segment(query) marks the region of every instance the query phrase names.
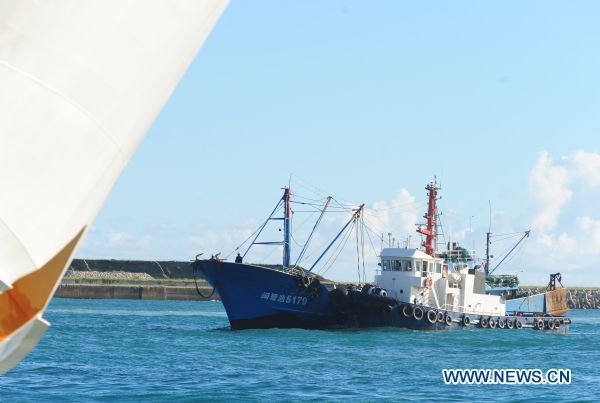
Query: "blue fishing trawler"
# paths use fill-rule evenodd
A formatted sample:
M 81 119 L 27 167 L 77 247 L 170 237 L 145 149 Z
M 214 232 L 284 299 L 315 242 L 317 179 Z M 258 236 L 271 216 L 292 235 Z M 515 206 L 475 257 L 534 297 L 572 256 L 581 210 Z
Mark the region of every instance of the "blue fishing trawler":
M 571 320 L 563 315 L 566 311 L 566 299 L 560 302 L 552 293 L 564 293 L 564 288 L 550 290 L 546 293 L 520 298 L 502 292 L 490 291 L 489 281 L 489 249 L 486 262 L 479 265 L 473 254 L 453 244 L 445 251 L 436 253 L 438 184 L 433 181 L 426 187 L 429 199 L 425 225 L 418 227 L 417 231 L 424 236 L 423 249 L 391 247 L 383 248 L 379 255 L 379 268 L 372 283 L 326 286 L 313 270 L 339 240 L 345 238 L 355 228 L 359 228 L 363 214 L 364 204 L 351 209 L 351 217 L 310 267 L 306 269 L 298 265 L 332 199 L 328 197 L 313 228 L 295 263 L 290 265 L 290 242 L 291 190 L 287 187 L 271 214 L 252 236 L 252 240 L 243 255 L 239 253 L 234 263 L 221 259 L 219 254 L 203 260 L 199 254 L 192 264 L 194 274 L 204 278 L 218 294 L 224 306 L 232 329 L 265 328 L 293 328 L 323 329 L 357 327 L 361 328 L 386 326 L 428 330 L 477 327 L 491 329 L 513 329 L 530 328 L 551 332 L 566 331 Z M 242 263 L 252 246 L 261 244 L 283 246 L 283 261 L 281 266 L 272 266 Z M 283 224 L 283 241 L 257 241 L 266 225 L 273 220 L 281 220 Z M 283 209 L 282 217 L 275 215 Z M 547 298 L 555 304 L 546 304 Z

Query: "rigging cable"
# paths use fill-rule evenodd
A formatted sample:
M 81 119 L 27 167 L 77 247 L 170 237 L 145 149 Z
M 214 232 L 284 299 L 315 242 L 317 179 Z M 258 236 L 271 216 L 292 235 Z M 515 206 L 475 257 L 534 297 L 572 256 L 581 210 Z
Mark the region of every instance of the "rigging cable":
M 365 258 L 365 242 L 364 235 L 365 231 L 364 222 L 364 216 L 365 215 L 361 216 L 361 234 L 362 254 L 362 258 L 363 278 L 363 282 L 366 282 Z
M 275 212 L 277 211 L 284 200 L 282 197 L 278 202 L 276 206 L 273 210 L 272 212 L 267 219 L 260 228 L 258 232 L 252 242 L 246 250 L 242 257 L 245 257 L 256 240 L 264 228 L 271 219 Z
M 345 247 L 352 233 L 353 227 L 352 229 L 352 225 L 346 232 L 342 240 L 338 245 L 332 254 L 328 259 L 324 266 L 328 265 L 324 270 L 319 273 L 323 276 L 333 265 Z
M 360 284 L 361 280 L 360 263 L 359 240 L 359 224 L 355 225 L 356 241 L 357 264 L 358 277 L 358 281 Z
M 316 229 L 320 223 L 331 200 L 331 196 L 328 196 L 327 200 L 321 211 L 321 213 L 319 217 L 315 223 L 312 230 L 297 259 L 294 265 L 294 267 L 298 265 L 298 264 L 301 260 L 309 244 Z

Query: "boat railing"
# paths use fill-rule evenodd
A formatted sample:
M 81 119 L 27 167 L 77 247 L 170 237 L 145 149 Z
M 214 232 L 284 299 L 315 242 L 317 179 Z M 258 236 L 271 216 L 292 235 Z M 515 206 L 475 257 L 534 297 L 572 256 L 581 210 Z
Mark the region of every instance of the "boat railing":
M 500 315 L 500 314 L 496 312 L 480 311 L 466 310 L 464 306 L 456 306 L 448 304 L 444 304 L 439 308 L 443 310 L 465 313 L 478 315 L 497 316 L 505 316 L 508 312 L 504 315 Z
M 458 263 L 462 262 L 471 261 L 475 261 L 477 258 L 476 249 L 467 250 L 469 249 L 455 249 L 453 250 L 447 250 L 443 252 L 446 256 L 446 260 Z

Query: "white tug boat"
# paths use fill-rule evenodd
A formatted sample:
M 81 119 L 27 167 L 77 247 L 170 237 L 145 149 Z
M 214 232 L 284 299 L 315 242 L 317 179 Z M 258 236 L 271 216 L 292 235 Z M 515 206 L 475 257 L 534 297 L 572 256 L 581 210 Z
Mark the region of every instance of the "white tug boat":
M 558 274 L 552 275 L 548 291 L 518 299 L 514 293 L 498 292 L 485 283 L 494 279 L 489 274 L 490 257 L 489 252 L 489 234 L 485 261 L 476 265 L 475 252 L 463 249 L 455 243 L 448 243 L 448 250 L 436 254 L 435 247 L 436 243 L 437 193 L 439 189 L 435 181 L 427 186 L 429 201 L 426 226 L 420 227 L 416 231 L 426 236 L 423 246 L 425 251 L 414 248 L 383 248 L 380 254 L 380 268 L 375 276 L 374 285 L 367 285 L 359 289 L 355 287 L 343 291 L 332 290 L 340 296 L 332 296 L 332 302 L 341 308 L 342 314 L 352 317 L 352 321 L 360 327 L 383 325 L 435 330 L 456 327 L 505 328 L 511 329 L 530 328 L 540 330 L 566 332 L 571 320 L 561 315 L 568 311 L 565 288 L 556 288 L 555 279 Z M 358 293 L 376 295 L 382 304 L 384 298 L 393 303 L 383 309 L 391 315 L 367 314 L 356 302 L 366 299 L 356 297 Z M 530 234 L 527 230 L 517 244 Z M 354 304 L 344 303 L 346 299 L 354 300 Z M 375 299 L 365 305 L 374 305 Z

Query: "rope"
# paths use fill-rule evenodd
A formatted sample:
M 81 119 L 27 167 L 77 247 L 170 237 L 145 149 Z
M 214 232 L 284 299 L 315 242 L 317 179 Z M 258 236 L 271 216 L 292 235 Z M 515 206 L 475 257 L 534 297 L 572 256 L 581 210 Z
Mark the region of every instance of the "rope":
M 200 296 L 205 299 L 209 299 L 213 296 L 215 291 L 215 287 L 213 285 L 211 293 L 207 296 L 203 295 L 200 290 L 198 286 L 197 281 L 196 270 L 193 264 L 192 263 L 194 281 L 195 283 L 196 290 L 199 295 Z

